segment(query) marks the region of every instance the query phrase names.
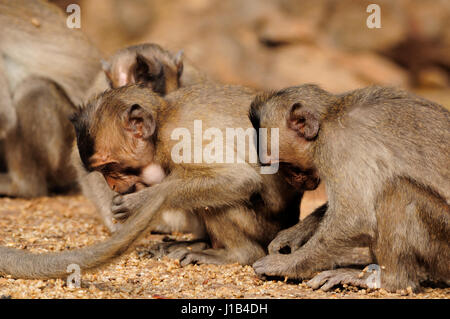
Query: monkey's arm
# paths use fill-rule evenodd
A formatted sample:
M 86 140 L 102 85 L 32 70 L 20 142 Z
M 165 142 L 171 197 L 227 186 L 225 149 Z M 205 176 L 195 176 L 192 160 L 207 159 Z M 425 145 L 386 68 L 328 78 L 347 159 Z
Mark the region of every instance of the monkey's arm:
M 83 195 L 87 197 L 95 206 L 104 224 L 110 232 L 114 232 L 117 230 L 117 226 L 113 222 L 113 216 L 111 212 L 111 204 L 112 200 L 117 193 L 111 190 L 102 174 L 99 172 L 89 172 L 85 170 L 81 163 L 81 160 L 78 152 L 78 148 L 75 146 L 72 153 L 72 161 L 76 169 L 77 173 L 78 182 L 81 188 Z
M 316 231 L 326 212 L 328 205 L 324 204 L 318 208 L 304 219 L 297 224 L 289 228 L 279 232 L 277 236 L 269 245 L 268 249 L 270 254 L 275 254 L 279 253 L 284 250 L 292 252 L 296 251 L 310 239 Z
M 271 276 L 289 277 L 299 279 L 307 279 L 312 277 L 317 271 L 328 270 L 344 264 L 350 259 L 355 258 L 355 264 L 366 263 L 371 263 L 371 255 L 365 254 L 365 250 L 355 250 L 358 247 L 367 246 L 371 225 L 366 220 L 345 218 L 352 214 L 342 209 L 334 208 L 329 208 L 318 228 L 314 234 L 301 248 L 290 254 L 286 255 L 279 254 L 269 255 L 257 261 L 253 266 L 255 270 L 258 274 L 265 274 Z M 354 254 L 358 254 L 363 252 L 360 259 Z
M 9 131 L 15 126 L 17 121 L 17 117 L 16 112 L 14 108 L 11 95 L 9 89 L 9 85 L 6 76 L 6 72 L 4 69 L 4 63 L 0 53 L 0 138 L 4 138 Z
M 112 211 L 116 218 L 120 218 L 133 213 L 142 206 L 151 203 L 151 197 L 156 191 L 167 198 L 165 208 L 170 209 L 180 209 L 189 210 L 228 206 L 240 205 L 248 201 L 253 194 L 260 191 L 262 186 L 261 176 L 252 167 L 245 165 L 240 165 L 226 166 L 197 172 L 194 170 L 191 171 L 173 172 L 160 184 L 146 188 L 138 192 L 126 195 L 118 195 L 113 200 Z

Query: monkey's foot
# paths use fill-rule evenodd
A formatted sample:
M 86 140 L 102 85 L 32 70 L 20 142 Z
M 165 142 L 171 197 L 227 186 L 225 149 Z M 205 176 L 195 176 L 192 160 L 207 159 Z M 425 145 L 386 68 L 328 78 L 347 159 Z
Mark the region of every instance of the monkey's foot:
M 273 255 L 268 255 L 260 259 L 253 264 L 253 267 L 257 275 L 264 276 L 262 275 L 277 277 L 286 277 L 292 279 L 297 279 L 306 278 L 310 275 L 309 271 L 299 273 L 296 269 L 303 269 L 308 267 L 302 267 L 301 262 L 299 262 L 294 254 L 275 254 Z
M 180 262 L 180 265 L 184 267 L 185 266 L 191 264 L 214 264 L 219 265 L 229 263 L 226 259 L 217 254 L 214 254 L 214 249 L 209 249 L 202 252 L 193 252 L 188 250 L 180 251 L 181 255 L 177 258 Z M 212 252 L 211 255 L 208 251 Z
M 334 270 L 323 271 L 307 282 L 308 286 L 315 290 L 319 288 L 323 291 L 328 291 L 332 288 L 337 285 L 342 285 L 346 284 L 358 287 L 365 288 L 380 288 L 379 285 L 377 286 L 376 280 L 373 280 L 375 275 L 364 271 L 364 270 L 343 268 Z
M 191 241 L 181 241 L 165 242 L 155 245 L 149 249 L 149 253 L 155 258 L 161 258 L 164 256 L 170 257 L 169 258 L 181 260 L 182 257 L 187 253 L 200 252 L 208 248 L 210 246 L 206 242 L 199 240 L 193 240 Z

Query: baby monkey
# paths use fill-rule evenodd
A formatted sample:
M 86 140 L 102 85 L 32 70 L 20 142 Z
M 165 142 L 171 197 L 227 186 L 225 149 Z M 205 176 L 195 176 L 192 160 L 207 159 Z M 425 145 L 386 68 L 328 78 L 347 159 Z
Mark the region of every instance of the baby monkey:
M 312 288 L 329 289 L 336 284 L 347 283 L 375 288 L 358 275 L 360 270 L 350 269 L 328 270 L 336 267 L 339 256 L 354 247 L 368 245 L 381 272 L 381 287 L 391 292 L 411 287 L 413 291 L 418 291 L 423 280 L 435 280 L 450 284 L 450 113 L 440 105 L 397 89 L 374 87 L 365 88 L 339 95 L 333 95 L 314 85 L 304 85 L 258 96 L 251 105 L 250 118 L 256 127 L 279 128 L 279 157 L 265 159 L 289 164 L 298 172 L 315 171 L 326 186 L 329 201 L 327 210 L 311 237 L 296 250 L 289 255 L 271 254 L 256 262 L 253 266 L 258 274 L 306 279 L 311 277 L 318 271 L 329 270 L 318 275 L 308 283 Z M 283 232 L 283 237 L 298 243 L 303 234 L 295 234 L 297 227 Z
M 173 91 L 180 87 L 192 84 L 199 79 L 194 80 L 195 76 L 192 73 L 201 78 L 200 73 L 195 71 L 191 66 L 186 69 L 192 74 L 184 74 L 183 51 L 173 54 L 167 50 L 156 44 L 150 43 L 144 43 L 127 47 L 119 50 L 106 61 L 102 59 L 102 71 L 97 76 L 93 86 L 88 92 L 89 97 L 95 94 L 100 93 L 107 89 L 120 87 L 131 84 L 139 84 L 146 87 L 159 94 L 164 95 Z
M 185 63 L 182 50 L 175 55 L 154 43 L 146 43 L 128 47 L 118 51 L 106 61 L 102 62 L 103 71 L 99 73 L 92 88 L 88 92 L 87 96 L 93 97 L 107 90 L 138 83 L 140 87 L 147 88 L 156 93 L 163 96 L 180 88 L 207 81 L 206 77 L 189 63 Z M 156 178 L 156 180 L 149 180 L 145 178 L 140 183 L 133 171 L 121 171 L 120 167 L 108 166 L 112 174 L 108 175 L 107 181 L 111 188 L 106 185 L 104 177 L 96 172 L 91 173 L 87 172 L 80 160 L 76 146 L 73 153 L 73 161 L 77 170 L 79 182 L 84 195 L 94 203 L 106 227 L 112 232 L 116 231 L 120 224 L 114 223 L 114 219 L 120 218 L 121 214 L 111 215 L 111 204 L 113 196 L 117 193 L 128 193 L 156 183 L 163 178 L 163 172 L 158 170 L 156 166 L 149 167 L 148 170 L 143 170 L 146 176 L 152 175 L 149 179 Z M 188 212 L 174 211 L 168 211 L 162 216 L 165 222 L 155 225 L 155 231 L 166 232 L 174 231 L 191 232 L 197 237 L 202 237 L 204 233 L 203 227 L 194 216 Z
M 81 111 L 74 121 L 80 158 L 85 168 L 93 173 L 101 173 L 111 187 L 124 195 L 113 197 L 112 210 L 116 218 L 124 218 L 132 215 L 142 207 L 153 205 L 154 198 L 165 198 L 164 207 L 158 214 L 168 210 L 180 210 L 192 213 L 204 223 L 211 249 L 204 249 L 205 245 L 191 250 L 177 247 L 169 251 L 172 257 L 180 259 L 182 265 L 192 263 L 214 263 L 219 264 L 235 262 L 250 264 L 265 255 L 267 245 L 279 230 L 298 222 L 298 207 L 302 192 L 283 183 L 280 174 L 261 174 L 258 162 L 237 162 L 237 146 L 230 148 L 236 161 L 229 163 L 205 160 L 200 162 L 173 160 L 173 151 L 179 144 L 173 136 L 180 128 L 189 131 L 189 145 L 194 145 L 195 121 L 201 120 L 204 128 L 215 128 L 223 137 L 229 127 L 252 129 L 248 116 L 248 107 L 254 97 L 254 91 L 243 87 L 205 83 L 176 90 L 163 98 L 142 87 L 130 86 L 107 91 L 89 103 L 88 107 Z M 153 184 L 153 187 L 141 187 Z

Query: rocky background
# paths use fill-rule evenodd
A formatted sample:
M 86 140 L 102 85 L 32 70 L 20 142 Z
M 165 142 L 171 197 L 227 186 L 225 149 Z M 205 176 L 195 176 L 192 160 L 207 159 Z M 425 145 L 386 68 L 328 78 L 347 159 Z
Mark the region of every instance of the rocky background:
M 183 48 L 187 59 L 211 78 L 226 83 L 239 84 L 264 89 L 278 89 L 304 83 L 315 83 L 332 92 L 341 92 L 375 84 L 397 86 L 410 89 L 450 108 L 450 0 L 382 0 L 374 2 L 381 7 L 381 28 L 369 29 L 366 22 L 371 13 L 366 11 L 372 0 L 172 0 L 80 0 L 82 22 L 81 28 L 107 56 L 122 47 L 143 42 L 155 42 L 175 52 Z M 305 216 L 326 200 L 322 185 L 317 191 L 307 193 L 301 207 L 301 216 Z M 73 0 L 60 0 L 55 2 L 65 9 Z
M 79 4 L 81 8 L 82 24 L 81 28 L 106 55 L 123 46 L 143 42 L 155 42 L 173 50 L 184 49 L 186 55 L 197 67 L 216 80 L 268 89 L 276 89 L 307 82 L 314 82 L 333 92 L 349 90 L 372 84 L 393 85 L 411 88 L 448 90 L 450 69 L 450 2 L 446 0 L 381 0 L 374 2 L 381 7 L 381 28 L 369 29 L 365 23 L 369 15 L 366 11 L 367 6 L 375 1 L 355 0 L 225 0 L 98 0 L 94 1 L 80 0 Z M 66 4 L 74 1 L 55 1 L 64 8 Z
M 55 0 L 64 11 L 69 3 L 77 3 L 81 6 L 82 29 L 103 52 L 105 56 L 124 46 L 144 42 L 155 42 L 174 51 L 184 49 L 185 55 L 195 65 L 212 78 L 227 83 L 241 84 L 263 89 L 276 89 L 312 81 L 333 92 L 339 92 L 373 84 L 400 86 L 421 94 L 450 108 L 450 0 L 307 0 L 79 0 Z M 343 286 L 330 292 L 312 291 L 302 282 L 264 281 L 256 277 L 251 267 L 236 265 L 219 266 L 211 265 L 191 265 L 182 268 L 176 261 L 165 259 L 158 261 L 145 254 L 149 245 L 162 240 L 163 236 L 148 234 L 132 251 L 106 267 L 83 276 L 81 289 L 70 289 L 63 280 L 17 280 L 7 277 L 0 277 L 0 298 L 450 298 L 450 288 L 436 286 L 426 287 L 419 295 L 405 291 L 393 295 L 382 290 L 373 291 Z M 29 200 L 0 198 L 0 244 L 36 252 L 57 251 L 82 247 L 105 239 L 109 236 L 102 224 L 97 220 L 93 206 L 83 196 L 59 196 Z M 366 24 L 368 5 L 374 2 L 381 7 L 381 29 L 369 29 Z M 307 195 L 301 210 L 303 216 L 324 200 L 323 188 Z M 185 238 L 180 233 L 170 237 Z

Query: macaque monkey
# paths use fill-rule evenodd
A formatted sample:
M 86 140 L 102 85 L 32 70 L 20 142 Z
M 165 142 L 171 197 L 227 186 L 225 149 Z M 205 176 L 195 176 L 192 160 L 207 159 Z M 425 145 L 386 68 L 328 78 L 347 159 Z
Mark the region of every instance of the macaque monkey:
M 12 103 L 12 95 L 18 85 L 26 78 L 31 75 L 45 77 L 57 83 L 65 91 L 71 102 L 75 105 L 82 103 L 88 88 L 92 86 L 95 76 L 100 70 L 100 54 L 79 29 L 71 29 L 67 27 L 65 14 L 58 7 L 45 1 L 39 0 L 34 1 L 24 0 L 0 0 L 0 71 L 0 138 L 4 138 L 7 132 L 14 127 L 17 121 L 17 116 Z
M 53 4 L 39 0 L 35 1 L 21 0 L 14 1 L 0 0 L 0 24 L 2 31 L 0 35 L 0 139 L 5 137 L 15 126 L 19 120 L 12 100 L 16 90 L 20 88 L 20 95 L 25 95 L 23 81 L 31 76 L 46 78 L 63 90 L 72 105 L 81 105 L 89 95 L 100 93 L 109 88 L 137 82 L 147 86 L 161 94 L 177 89 L 181 84 L 187 85 L 204 79 L 191 65 L 187 67 L 189 74 L 184 75 L 182 51 L 174 55 L 155 44 L 143 44 L 122 49 L 112 56 L 108 62 L 104 62 L 102 71 L 101 55 L 84 34 L 78 29 L 67 28 L 65 13 Z M 37 176 L 45 174 L 39 170 L 39 166 L 55 167 L 54 163 L 39 163 L 30 159 L 26 161 L 19 160 L 24 155 L 17 148 L 13 151 L 1 145 L 0 154 L 3 158 L 5 153 L 13 153 L 17 156 L 15 160 L 10 156 L 10 163 L 16 161 L 21 163 L 8 170 L 15 176 L 5 180 L 17 179 L 16 187 L 11 188 L 5 184 L 0 185 L 0 189 L 10 189 L 1 195 L 34 197 L 44 195 L 50 191 L 45 183 L 33 185 L 28 184 Z M 55 116 L 65 123 L 52 123 L 48 114 L 34 113 L 36 117 L 34 126 L 43 121 L 49 126 L 55 125 L 55 132 L 60 127 L 71 126 L 67 118 L 70 114 L 65 112 Z M 65 140 L 53 136 L 49 144 L 65 146 L 51 151 L 55 159 L 60 158 L 62 162 L 69 161 L 66 150 Z M 19 144 L 36 144 L 48 142 L 37 135 L 30 134 L 26 136 L 33 141 L 24 141 L 22 136 L 16 135 L 12 138 Z M 50 149 L 52 145 L 43 145 L 42 148 Z M 27 79 L 27 87 L 33 87 Z M 62 107 L 51 110 L 56 113 Z M 20 180 L 20 176 L 29 176 L 25 179 Z M 30 110 L 34 101 L 30 100 Z M 50 174 L 59 174 L 55 170 Z M 31 166 L 23 166 L 26 162 Z M 21 121 L 29 123 L 28 119 Z M 55 104 L 55 100 L 48 103 Z
M 156 44 L 150 43 L 146 43 L 127 47 L 118 51 L 106 61 L 102 60 L 102 67 L 103 71 L 98 74 L 94 84 L 88 93 L 89 97 L 102 92 L 107 89 L 120 87 L 132 84 L 140 84 L 161 95 L 167 94 L 183 86 L 187 86 L 206 81 L 208 79 L 198 71 L 189 63 L 183 62 L 183 51 L 181 50 L 175 55 Z
M 120 218 L 125 218 L 142 207 L 151 206 L 156 198 L 164 199 L 164 209 L 191 211 L 203 220 L 212 247 L 202 251 L 203 246 L 190 250 L 185 247 L 170 248 L 171 256 L 180 259 L 182 265 L 193 263 L 212 263 L 219 264 L 235 262 L 250 264 L 265 255 L 267 245 L 279 230 L 298 221 L 298 208 L 301 192 L 285 184 L 279 174 L 260 174 L 260 167 L 257 162 L 229 163 L 194 163 L 194 160 L 178 163 L 172 159 L 172 151 L 177 142 L 171 137 L 178 127 L 190 131 L 189 142 L 194 135 L 194 120 L 201 120 L 204 129 L 213 128 L 225 136 L 226 128 L 252 128 L 246 112 L 256 92 L 246 88 L 205 83 L 177 90 L 163 98 L 144 88 L 131 86 L 105 92 L 86 106 L 74 120 L 80 159 L 88 171 L 100 172 L 112 188 L 124 194 L 113 198 L 112 212 Z M 151 184 L 156 180 L 155 186 L 141 187 Z M 235 146 L 233 151 L 236 158 L 237 151 Z
M 7 137 L 10 142 L 1 141 L 0 149 L 2 174 L 0 180 L 0 194 L 17 197 L 33 197 L 46 195 L 56 190 L 65 191 L 76 185 L 77 175 L 83 192 L 96 205 L 105 224 L 111 232 L 117 228 L 111 219 L 110 204 L 114 193 L 108 188 L 102 176 L 89 175 L 78 165 L 76 175 L 72 174 L 74 170 L 69 164 L 65 164 L 67 174 L 61 174 L 59 163 L 69 163 L 70 159 L 67 149 L 73 143 L 65 136 L 74 134 L 68 118 L 75 110 L 74 105 L 79 105 L 88 97 L 100 93 L 105 90 L 133 83 L 139 83 L 161 94 L 169 93 L 177 88 L 206 80 L 190 63 L 184 64 L 182 51 L 175 55 L 155 44 L 143 44 L 129 47 L 118 51 L 106 62 L 101 63 L 100 54 L 83 33 L 76 29 L 69 29 L 66 25 L 66 16 L 57 7 L 44 1 L 10 1 L 0 0 L 0 23 L 2 30 L 0 37 L 0 137 Z M 164 222 L 155 225 L 157 231 L 175 230 L 192 232 L 201 237 L 204 233 L 195 218 L 184 213 L 174 211 L 164 213 Z M 21 105 L 21 113 L 24 119 L 19 119 L 13 101 L 13 95 L 18 99 L 27 100 L 28 106 Z M 41 79 L 33 86 L 30 74 L 46 78 L 51 88 L 47 90 Z M 35 88 L 40 86 L 44 87 L 43 97 L 56 99 L 48 100 L 48 106 Z M 4 167 L 3 160 L 7 155 L 9 167 Z M 37 96 L 36 101 L 22 96 Z M 63 134 L 58 133 L 62 128 L 68 128 Z M 39 150 L 46 150 L 46 155 L 40 155 Z M 26 87 L 33 88 L 31 92 L 25 92 Z M 32 134 L 33 130 L 37 130 L 43 134 Z M 18 121 L 22 123 L 20 128 L 15 127 Z M 54 176 L 58 176 L 60 180 L 55 182 Z M 168 227 L 171 220 L 174 227 Z M 68 100 L 62 97 L 67 95 Z
M 174 143 L 170 137 L 173 129 L 179 127 L 192 128 L 194 119 L 202 119 L 204 127 L 218 127 L 221 131 L 226 127 L 250 128 L 251 124 L 246 115 L 247 108 L 254 96 L 253 91 L 239 87 L 214 85 L 210 84 L 183 88 L 174 92 L 164 99 L 147 89 L 131 86 L 108 91 L 94 99 L 73 118 L 81 161 L 90 170 L 95 170 L 106 176 L 111 185 L 117 177 L 112 171 L 138 176 L 137 182 L 151 184 L 158 176 L 163 178 L 159 183 L 136 192 L 114 198 L 113 213 L 129 215 L 128 219 L 119 230 L 104 242 L 88 247 L 66 252 L 42 254 L 34 254 L 16 249 L 0 247 L 0 274 L 7 274 L 17 278 L 50 278 L 67 276 L 67 267 L 71 264 L 78 264 L 82 270 L 92 269 L 108 262 L 128 250 L 136 239 L 147 229 L 158 214 L 166 210 L 191 210 L 199 215 L 205 222 L 213 249 L 200 250 L 205 246 L 188 247 L 175 251 L 185 265 L 192 262 L 205 263 L 239 262 L 243 264 L 251 263 L 264 255 L 266 245 L 281 228 L 294 224 L 298 219 L 298 207 L 301 193 L 284 183 L 278 174 L 260 175 L 259 165 L 246 162 L 225 164 L 185 163 L 177 164 L 172 162 L 170 153 Z M 205 107 L 209 109 L 208 113 L 203 112 Z
M 30 197 L 47 195 L 49 191 L 62 191 L 75 188 L 76 182 L 76 174 L 75 169 L 69 160 L 75 136 L 73 127 L 68 119 L 76 110 L 66 93 L 57 83 L 47 79 L 33 76 L 26 79 L 16 86 L 12 99 L 17 115 L 17 124 L 8 133 L 4 142 L 6 163 L 8 168 L 8 173 L 0 173 L 0 194 L 10 196 Z
M 189 63 L 184 63 L 182 50 L 175 55 L 156 44 L 146 43 L 125 48 L 118 51 L 107 60 L 102 63 L 103 71 L 98 74 L 94 84 L 87 95 L 92 97 L 106 90 L 132 84 L 138 84 L 151 90 L 160 95 L 164 95 L 179 88 L 207 81 L 207 77 L 203 75 Z M 115 219 L 111 211 L 112 198 L 118 192 L 123 192 L 119 182 L 113 190 L 108 187 L 103 176 L 97 172 L 88 173 L 79 160 L 78 150 L 75 146 L 72 160 L 77 169 L 78 179 L 84 195 L 90 199 L 95 205 L 103 222 L 110 232 L 116 231 L 121 224 L 114 223 Z M 195 237 L 200 238 L 204 236 L 204 228 L 201 222 L 191 212 L 175 211 L 171 210 L 163 213 L 161 217 L 161 223 L 154 223 L 154 231 L 165 232 L 176 231 L 193 233 Z M 138 190 L 140 184 L 135 183 Z M 122 179 L 126 178 L 122 173 Z
M 290 254 L 271 254 L 256 262 L 253 266 L 257 274 L 303 279 L 311 278 L 318 271 L 327 270 L 308 282 L 311 287 L 327 290 L 337 284 L 346 283 L 375 288 L 372 284 L 359 277 L 360 270 L 350 269 L 333 269 L 339 256 L 356 247 L 369 246 L 371 253 L 381 272 L 381 287 L 389 291 L 403 290 L 409 287 L 414 291 L 419 291 L 421 280 L 435 280 L 450 284 L 450 113 L 440 105 L 400 90 L 380 87 L 370 87 L 339 95 L 333 95 L 314 85 L 302 85 L 258 96 L 252 103 L 250 117 L 256 127 L 280 129 L 279 158 L 265 158 L 265 162 L 279 161 L 295 168 L 291 180 L 296 180 L 295 173 L 315 171 L 325 184 L 329 200 L 327 210 L 316 224 L 317 228 L 305 243 L 300 232 L 295 244 L 297 249 Z M 299 228 L 293 227 L 283 233 L 283 237 L 295 242 L 295 232 Z

